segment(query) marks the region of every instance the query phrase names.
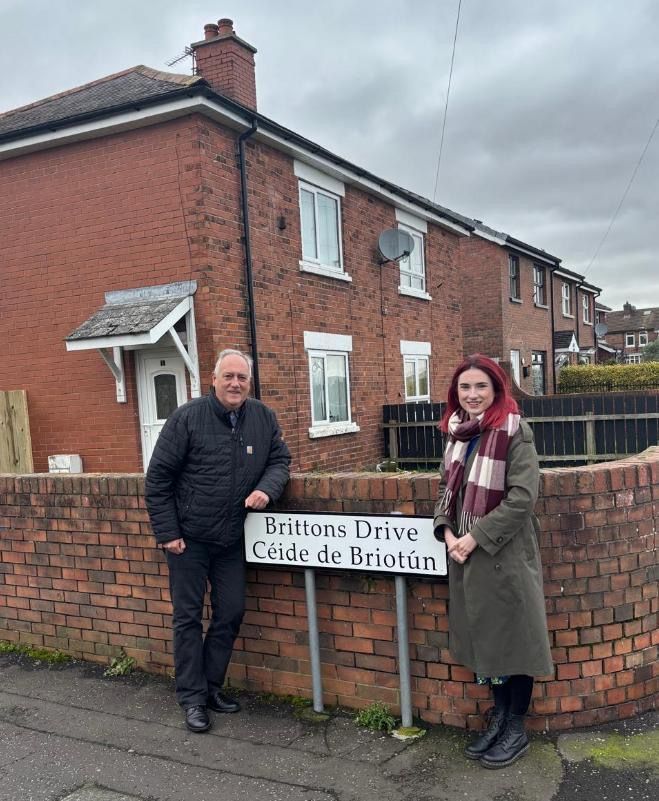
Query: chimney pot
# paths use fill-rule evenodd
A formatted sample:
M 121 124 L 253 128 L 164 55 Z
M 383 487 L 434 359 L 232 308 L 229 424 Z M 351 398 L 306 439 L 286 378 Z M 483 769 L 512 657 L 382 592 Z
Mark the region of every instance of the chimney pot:
M 208 40 L 217 37 L 218 33 L 218 25 L 214 24 L 215 23 L 211 23 L 204 26 L 204 36 L 205 40 Z
M 233 20 L 228 18 L 223 18 L 218 21 L 218 26 L 219 35 L 234 34 L 233 24 Z

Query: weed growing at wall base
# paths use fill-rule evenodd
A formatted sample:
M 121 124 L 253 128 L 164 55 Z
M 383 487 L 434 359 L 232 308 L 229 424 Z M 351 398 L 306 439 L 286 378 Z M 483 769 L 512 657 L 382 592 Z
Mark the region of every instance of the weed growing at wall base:
M 374 702 L 357 714 L 354 720 L 357 725 L 376 731 L 384 731 L 389 734 L 396 727 L 396 720 L 389 710 L 387 706 L 380 702 Z
M 120 655 L 112 659 L 111 663 L 104 672 L 104 676 L 109 677 L 129 675 L 135 667 L 136 661 L 134 658 L 126 654 L 122 647 Z
M 13 643 L 4 640 L 0 640 L 0 654 L 14 654 L 27 657 L 36 661 L 57 664 L 65 663 L 71 661 L 71 657 L 58 650 L 51 650 Z

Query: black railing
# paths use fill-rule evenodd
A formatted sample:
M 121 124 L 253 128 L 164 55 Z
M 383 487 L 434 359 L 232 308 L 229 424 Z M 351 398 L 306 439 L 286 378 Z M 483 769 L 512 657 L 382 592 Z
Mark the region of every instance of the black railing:
M 542 467 L 574 466 L 618 459 L 641 452 L 659 442 L 659 391 L 602 394 L 541 396 L 519 400 L 524 419 L 531 425 Z M 443 456 L 443 437 L 437 426 L 443 410 L 443 404 L 420 403 L 383 406 L 383 425 L 385 436 L 385 455 L 404 469 L 436 469 Z

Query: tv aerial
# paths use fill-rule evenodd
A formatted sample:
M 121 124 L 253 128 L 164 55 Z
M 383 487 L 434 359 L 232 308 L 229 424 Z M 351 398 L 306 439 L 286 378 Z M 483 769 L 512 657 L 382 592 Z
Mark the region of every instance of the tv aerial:
M 398 261 L 409 256 L 414 251 L 414 238 L 406 231 L 399 228 L 385 229 L 378 237 L 378 248 L 381 259 L 380 265 L 390 261 L 400 262 Z

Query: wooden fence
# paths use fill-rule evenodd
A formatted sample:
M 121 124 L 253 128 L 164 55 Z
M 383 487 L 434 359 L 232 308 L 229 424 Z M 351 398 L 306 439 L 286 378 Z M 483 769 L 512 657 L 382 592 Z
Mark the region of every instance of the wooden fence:
M 33 469 L 32 451 L 28 412 L 27 395 L 24 389 L 13 391 L 0 391 L 0 473 L 14 473 L 18 474 L 31 473 Z
M 659 442 L 659 391 L 625 392 L 601 394 L 542 396 L 518 400 L 524 419 L 532 426 L 541 467 L 575 466 L 624 458 L 638 453 Z M 443 437 L 437 426 L 445 404 L 421 403 L 383 406 L 383 426 L 385 434 L 385 453 L 388 458 L 395 459 L 401 467 L 412 469 L 436 468 L 443 456 Z

